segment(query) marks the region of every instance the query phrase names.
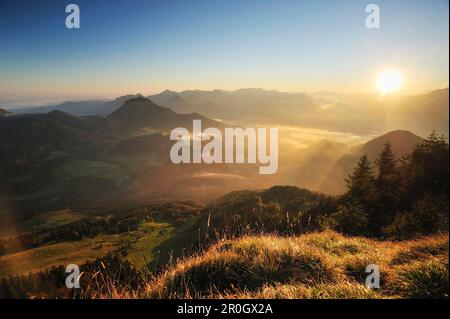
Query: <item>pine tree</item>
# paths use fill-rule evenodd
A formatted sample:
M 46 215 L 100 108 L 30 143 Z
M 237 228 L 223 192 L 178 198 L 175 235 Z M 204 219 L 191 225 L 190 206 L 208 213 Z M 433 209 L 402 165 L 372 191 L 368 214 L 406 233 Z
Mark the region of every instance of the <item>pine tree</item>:
M 375 164 L 378 169 L 378 174 L 376 179 L 378 188 L 385 184 L 390 183 L 397 178 L 397 172 L 396 161 L 390 144 L 386 143 L 382 151 L 375 160 Z
M 329 224 L 332 228 L 347 234 L 357 235 L 365 235 L 371 233 L 369 223 L 373 205 L 374 191 L 375 188 L 372 167 L 366 155 L 362 156 L 352 172 L 345 181 L 349 190 L 339 198 L 337 211 L 325 220 L 325 224 Z
M 380 234 L 382 228 L 391 223 L 398 208 L 399 196 L 399 174 L 397 168 L 396 161 L 391 147 L 389 143 L 386 143 L 382 151 L 378 155 L 375 161 L 376 166 L 378 170 L 378 173 L 375 180 L 376 191 L 374 208 L 375 210 L 370 222 L 376 235 Z
M 348 191 L 340 198 L 339 205 L 341 207 L 346 207 L 341 212 L 353 212 L 357 210 L 361 216 L 368 216 L 370 223 L 370 218 L 373 214 L 373 205 L 375 190 L 375 180 L 373 174 L 373 168 L 366 155 L 363 155 L 360 159 L 353 171 L 346 180 Z M 369 223 L 369 232 L 371 232 L 370 225 Z M 361 228 L 357 231 L 361 233 Z
M 345 180 L 347 185 L 348 190 L 345 196 L 350 197 L 365 205 L 366 199 L 371 198 L 373 194 L 374 188 L 374 178 L 372 170 L 373 169 L 366 155 L 363 155 L 360 159 L 354 169 L 353 173 Z
M 449 171 L 449 146 L 445 137 L 437 134 L 434 130 L 431 135 L 422 143 L 416 146 L 410 155 L 405 161 L 404 177 L 407 183 L 407 192 L 411 199 L 416 199 L 426 193 L 437 194 L 443 192 L 448 194 L 449 188 L 449 181 L 448 177 Z

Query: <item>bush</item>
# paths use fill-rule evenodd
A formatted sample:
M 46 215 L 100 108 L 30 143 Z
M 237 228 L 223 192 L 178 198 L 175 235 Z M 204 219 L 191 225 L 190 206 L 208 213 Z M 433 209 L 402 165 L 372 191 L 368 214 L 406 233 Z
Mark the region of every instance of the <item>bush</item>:
M 393 223 L 385 228 L 384 232 L 386 236 L 394 238 L 410 238 L 423 235 L 430 235 L 430 234 L 447 232 L 449 227 L 448 220 L 449 215 L 448 198 L 445 194 L 439 195 L 433 195 L 427 194 L 417 201 L 410 212 L 398 213 Z
M 351 204 L 343 204 L 339 205 L 338 210 L 325 219 L 322 226 L 326 228 L 330 228 L 342 233 L 349 235 L 366 235 L 368 231 L 369 217 L 367 213 L 364 210 L 361 205 L 355 203 Z

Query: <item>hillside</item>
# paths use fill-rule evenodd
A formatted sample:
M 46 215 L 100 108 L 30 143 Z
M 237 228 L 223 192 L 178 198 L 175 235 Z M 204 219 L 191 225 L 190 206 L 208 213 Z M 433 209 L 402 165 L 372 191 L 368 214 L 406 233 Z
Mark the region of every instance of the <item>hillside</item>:
M 237 189 L 258 189 L 278 184 L 296 185 L 330 194 L 340 194 L 345 188 L 345 179 L 361 155 L 368 153 L 370 160 L 381 151 L 385 142 L 390 141 L 395 155 L 399 157 L 407 153 L 423 139 L 409 132 L 394 131 L 369 141 L 355 148 L 330 140 L 318 141 L 305 148 L 291 150 L 289 145 L 280 144 L 280 158 L 283 162 L 278 173 L 271 176 L 260 176 L 254 166 L 248 164 L 234 165 L 215 164 L 211 165 L 175 165 L 170 162 L 169 155 L 171 143 L 165 133 L 172 128 L 180 126 L 191 128 L 193 119 L 202 119 L 204 128 L 208 125 L 221 127 L 225 124 L 194 114 L 178 114 L 169 109 L 156 105 L 144 97 L 130 98 L 120 107 L 106 118 L 73 116 L 57 110 L 44 114 L 29 114 L 3 118 L 0 122 L 0 149 L 4 155 L 0 160 L 0 173 L 4 178 L 3 186 L 18 211 L 24 206 L 29 210 L 38 210 L 52 198 L 52 206 L 47 209 L 57 208 L 69 203 L 81 205 L 86 202 L 110 200 L 119 194 L 124 197 L 133 196 L 153 198 L 187 198 L 206 202 Z M 95 194 L 90 190 L 94 187 L 98 190 Z M 20 202 L 16 202 L 15 198 L 21 198 Z
M 429 134 L 430 129 L 435 129 L 448 137 L 449 133 L 449 88 L 435 90 L 425 94 L 412 96 L 408 96 L 395 103 L 392 109 L 391 120 L 392 122 L 390 128 L 396 128 L 412 130 L 414 127 L 414 131 L 421 135 Z
M 125 103 L 107 117 L 79 117 L 57 110 L 42 114 L 21 114 L 0 119 L 0 151 L 5 155 L 0 158 L 0 175 L 2 179 L 1 186 L 5 196 L 12 205 L 6 206 L 1 200 L 0 211 L 14 210 L 11 216 L 22 216 L 22 212 L 30 213 L 66 207 L 66 205 L 77 206 L 113 200 L 120 197 L 124 199 L 131 197 L 158 198 L 162 197 L 193 198 L 196 193 L 206 200 L 214 196 L 220 196 L 234 188 L 237 184 L 228 177 L 234 175 L 229 171 L 241 169 L 228 166 L 207 167 L 213 175 L 209 175 L 202 165 L 192 166 L 175 165 L 170 162 L 169 153 L 172 142 L 166 133 L 177 127 L 185 127 L 191 130 L 193 119 L 201 119 L 203 126 L 223 127 L 223 123 L 216 122 L 198 114 L 178 114 L 169 109 L 157 105 L 142 97 L 135 98 L 128 96 L 115 101 L 116 105 L 125 99 Z M 216 189 L 208 192 L 196 192 L 199 183 L 205 184 L 211 181 L 211 177 L 216 180 Z M 253 181 L 247 181 L 242 187 L 251 188 Z M 225 180 L 229 180 L 228 186 L 224 187 Z
M 119 97 L 111 101 L 108 101 L 96 108 L 95 113 L 100 116 L 105 117 L 112 113 L 119 108 L 127 101 L 134 98 L 142 97 L 143 96 L 139 94 L 135 95 L 129 94 L 131 95 L 127 95 Z
M 250 236 L 239 239 L 223 241 L 213 246 L 206 251 L 180 260 L 149 283 L 141 291 L 113 290 L 113 294 L 105 295 L 94 293 L 94 297 L 107 297 L 144 298 L 287 298 L 310 299 L 346 298 L 353 299 L 406 298 L 448 298 L 448 235 L 429 237 L 411 241 L 397 242 L 378 241 L 357 237 L 346 237 L 333 232 L 322 232 L 293 237 L 261 236 Z M 370 264 L 379 265 L 381 285 L 381 289 L 369 289 L 365 287 L 366 267 Z
M 0 109 L 0 118 L 2 117 L 6 117 L 12 115 L 12 113 L 8 111 L 1 108 Z
M 345 190 L 345 184 L 344 180 L 352 170 L 354 166 L 362 155 L 367 155 L 371 163 L 381 151 L 386 143 L 390 144 L 396 159 L 400 159 L 405 155 L 411 152 L 414 147 L 424 141 L 424 139 L 408 131 L 395 130 L 374 138 L 362 144 L 352 147 L 331 141 L 320 141 L 312 144 L 308 147 L 299 151 L 291 155 L 295 160 L 288 161 L 287 167 L 282 167 L 281 170 L 287 170 L 287 174 L 291 179 L 289 183 L 295 183 L 309 189 L 316 190 L 330 194 L 338 194 Z
M 148 99 L 141 97 L 137 97 L 126 101 L 123 105 L 105 118 L 105 125 L 108 129 L 123 130 L 121 131 L 150 127 L 157 130 L 166 132 L 178 127 L 191 128 L 194 119 L 202 120 L 202 124 L 205 127 L 222 127 L 223 124 L 210 120 L 205 117 L 198 114 L 180 114 L 176 113 L 170 109 L 155 104 Z
M 372 162 L 380 152 L 386 143 L 388 143 L 392 146 L 393 153 L 396 159 L 401 159 L 405 155 L 409 153 L 415 146 L 423 142 L 424 139 L 408 131 L 395 130 L 373 139 L 356 148 L 353 152 L 353 154 L 358 156 L 367 155 Z

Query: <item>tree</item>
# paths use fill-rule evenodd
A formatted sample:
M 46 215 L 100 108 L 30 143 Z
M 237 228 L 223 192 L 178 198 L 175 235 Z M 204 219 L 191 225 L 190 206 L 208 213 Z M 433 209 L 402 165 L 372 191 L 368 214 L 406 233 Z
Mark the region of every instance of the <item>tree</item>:
M 382 185 L 391 186 L 390 184 L 392 181 L 397 179 L 397 175 L 396 162 L 390 143 L 386 143 L 382 151 L 378 155 L 375 160 L 375 164 L 378 170 L 378 174 L 376 178 L 376 182 L 378 187 Z
M 412 211 L 402 212 L 397 214 L 393 223 L 388 226 L 384 229 L 384 233 L 389 237 L 404 239 L 417 236 L 428 235 L 441 232 L 443 233 L 448 232 L 449 223 L 448 206 L 448 196 L 443 193 L 436 195 L 426 194 L 415 202 L 411 210 Z
M 382 151 L 380 152 L 375 160 L 375 164 L 378 171 L 375 181 L 376 194 L 375 197 L 375 212 L 370 221 L 376 225 L 375 230 L 378 236 L 381 229 L 392 221 L 398 208 L 399 196 L 399 174 L 394 155 L 390 144 L 386 143 Z
M 343 207 L 339 213 L 341 215 L 348 213 L 359 216 L 368 216 L 368 222 L 366 225 L 372 234 L 373 227 L 371 227 L 371 222 L 374 212 L 375 180 L 373 174 L 373 168 L 366 155 L 363 155 L 360 159 L 353 171 L 346 180 L 348 190 L 344 195 L 340 197 L 339 202 L 340 207 Z M 362 233 L 359 229 L 357 233 Z M 344 217 L 340 217 L 341 221 Z M 347 229 L 346 233 L 350 233 Z
M 347 179 L 345 180 L 347 185 L 348 190 L 346 194 L 344 194 L 345 199 L 351 199 L 361 204 L 365 210 L 366 209 L 369 208 L 373 198 L 374 190 L 374 178 L 372 170 L 372 166 L 368 160 L 367 155 L 363 155 L 360 159 L 354 169 L 353 173 L 349 175 Z
M 439 194 L 443 192 L 448 195 L 449 181 L 448 175 L 449 173 L 449 146 L 444 136 L 436 134 L 434 130 L 431 135 L 422 143 L 416 146 L 413 150 L 411 154 L 404 159 L 404 168 L 402 172 L 405 183 L 405 196 L 404 200 L 406 205 L 410 207 L 410 204 L 426 193 Z
M 347 185 L 348 190 L 347 194 L 351 196 L 355 196 L 359 198 L 363 197 L 367 192 L 373 190 L 373 184 L 374 180 L 372 170 L 372 166 L 368 160 L 367 155 L 363 155 L 355 167 L 353 173 L 349 175 L 347 179 L 345 180 Z

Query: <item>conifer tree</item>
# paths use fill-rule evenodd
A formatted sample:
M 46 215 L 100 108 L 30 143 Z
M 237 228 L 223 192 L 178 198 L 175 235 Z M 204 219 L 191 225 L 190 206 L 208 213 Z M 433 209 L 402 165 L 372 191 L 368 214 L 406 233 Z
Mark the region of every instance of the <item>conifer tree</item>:
M 404 177 L 407 183 L 407 188 L 406 190 L 411 197 L 416 199 L 426 193 L 438 194 L 444 191 L 448 196 L 449 184 L 448 176 L 449 172 L 449 146 L 445 137 L 434 132 L 422 143 L 416 146 L 405 162 Z
M 369 222 L 369 233 L 370 231 L 370 218 L 373 213 L 373 206 L 375 190 L 375 180 L 373 174 L 373 168 L 366 155 L 363 155 L 360 159 L 353 171 L 346 180 L 348 191 L 340 198 L 339 205 L 342 208 L 340 213 L 352 212 L 359 211 L 358 216 L 368 216 Z M 361 228 L 357 231 L 361 234 Z M 367 222 L 365 222 L 366 226 Z
M 381 233 L 381 228 L 387 226 L 393 219 L 398 208 L 399 196 L 399 176 L 395 158 L 390 144 L 386 143 L 382 151 L 378 155 L 375 162 L 378 172 L 375 181 L 376 192 L 375 199 L 374 213 L 371 219 L 372 228 L 377 236 Z
M 353 172 L 348 177 L 345 181 L 347 185 L 348 190 L 345 196 L 356 200 L 362 204 L 365 205 L 368 199 L 373 196 L 374 186 L 374 178 L 372 170 L 373 169 L 367 157 L 367 155 L 363 155 L 355 167 Z

